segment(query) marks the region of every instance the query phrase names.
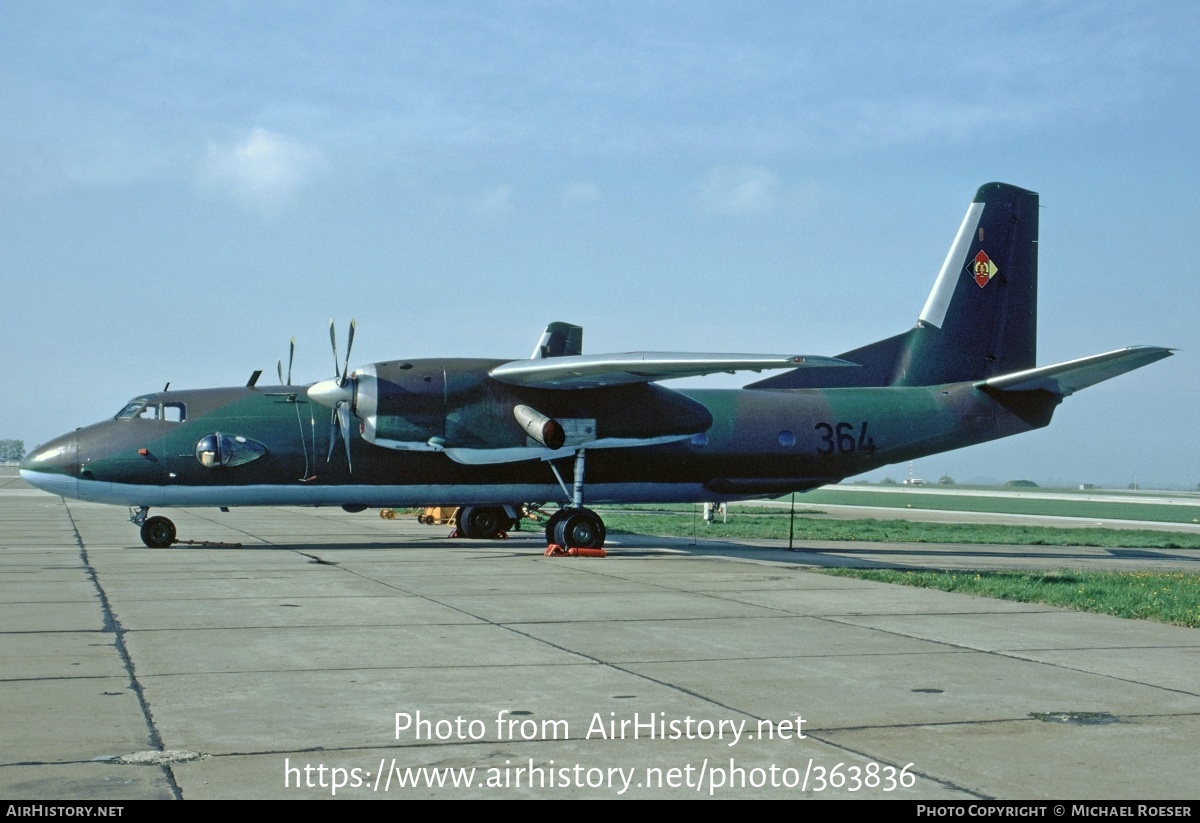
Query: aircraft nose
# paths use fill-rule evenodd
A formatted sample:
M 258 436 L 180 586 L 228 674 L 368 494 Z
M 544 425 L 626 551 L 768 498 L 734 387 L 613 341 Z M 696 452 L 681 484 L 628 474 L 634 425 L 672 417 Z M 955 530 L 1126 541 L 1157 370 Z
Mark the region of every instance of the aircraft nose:
M 78 485 L 77 473 L 79 468 L 78 451 L 78 440 L 76 434 L 72 433 L 52 440 L 30 452 L 20 464 L 20 475 L 25 481 L 36 488 L 65 497 L 77 497 Z
M 40 446 L 28 454 L 22 461 L 20 467 L 22 474 L 27 472 L 66 474 L 73 475 L 77 472 L 78 462 L 78 440 L 75 432 L 52 440 Z

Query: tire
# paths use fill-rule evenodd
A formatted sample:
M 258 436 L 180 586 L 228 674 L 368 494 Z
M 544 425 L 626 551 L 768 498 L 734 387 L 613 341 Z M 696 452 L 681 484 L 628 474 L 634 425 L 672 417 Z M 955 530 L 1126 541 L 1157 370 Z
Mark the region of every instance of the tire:
M 148 548 L 168 548 L 175 542 L 177 531 L 175 525 L 170 519 L 160 516 L 147 518 L 141 527 L 140 535 L 143 542 Z
M 585 508 L 569 510 L 569 514 L 556 525 L 556 543 L 565 548 L 584 548 L 597 549 L 602 548 L 606 537 L 606 529 L 600 517 L 594 512 Z
M 465 537 L 473 539 L 492 539 L 498 536 L 508 525 L 509 519 L 502 507 L 464 507 L 459 518 L 458 528 L 461 534 Z
M 556 532 L 557 526 L 563 519 L 569 515 L 572 510 L 568 509 L 560 509 L 555 512 L 547 519 L 545 529 L 547 545 L 556 544 L 558 539 Z

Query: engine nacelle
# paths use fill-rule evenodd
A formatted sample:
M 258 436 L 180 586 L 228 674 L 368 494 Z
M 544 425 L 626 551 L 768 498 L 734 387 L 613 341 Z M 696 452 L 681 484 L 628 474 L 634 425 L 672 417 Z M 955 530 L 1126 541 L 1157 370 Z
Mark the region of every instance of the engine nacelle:
M 569 391 L 511 386 L 487 376 L 498 360 L 453 359 L 379 362 L 356 370 L 343 386 L 331 379 L 309 389 L 309 398 L 326 406 L 346 404 L 359 422 L 364 441 L 393 450 L 445 452 L 458 462 L 487 462 L 537 458 L 540 448 L 554 452 L 566 448 L 614 448 L 667 442 L 708 430 L 713 417 L 699 402 L 651 383 Z
M 531 438 L 552 450 L 556 450 L 563 447 L 566 437 L 563 426 L 555 420 L 526 405 L 518 404 L 513 409 L 514 417 Z

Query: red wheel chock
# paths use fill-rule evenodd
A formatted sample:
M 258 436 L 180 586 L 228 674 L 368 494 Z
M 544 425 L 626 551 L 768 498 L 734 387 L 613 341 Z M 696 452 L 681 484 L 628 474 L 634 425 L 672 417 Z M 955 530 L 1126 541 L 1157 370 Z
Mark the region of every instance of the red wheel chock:
M 602 558 L 607 556 L 605 549 L 601 548 L 596 549 L 590 548 L 565 548 L 556 544 L 550 544 L 544 552 L 544 556 L 551 557 L 598 557 Z

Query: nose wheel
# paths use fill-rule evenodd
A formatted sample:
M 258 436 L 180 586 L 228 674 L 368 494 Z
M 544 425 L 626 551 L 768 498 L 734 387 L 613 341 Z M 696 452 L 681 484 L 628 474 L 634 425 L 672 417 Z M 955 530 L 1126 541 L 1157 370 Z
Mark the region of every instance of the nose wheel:
M 140 534 L 143 543 L 150 548 L 168 548 L 175 542 L 177 531 L 173 522 L 164 516 L 155 516 L 147 519 L 141 527 Z
M 176 542 L 177 532 L 176 526 L 169 518 L 161 516 L 147 517 L 148 507 L 140 507 L 132 512 L 130 518 L 131 522 L 140 527 L 140 538 L 146 546 L 152 548 L 167 548 Z

